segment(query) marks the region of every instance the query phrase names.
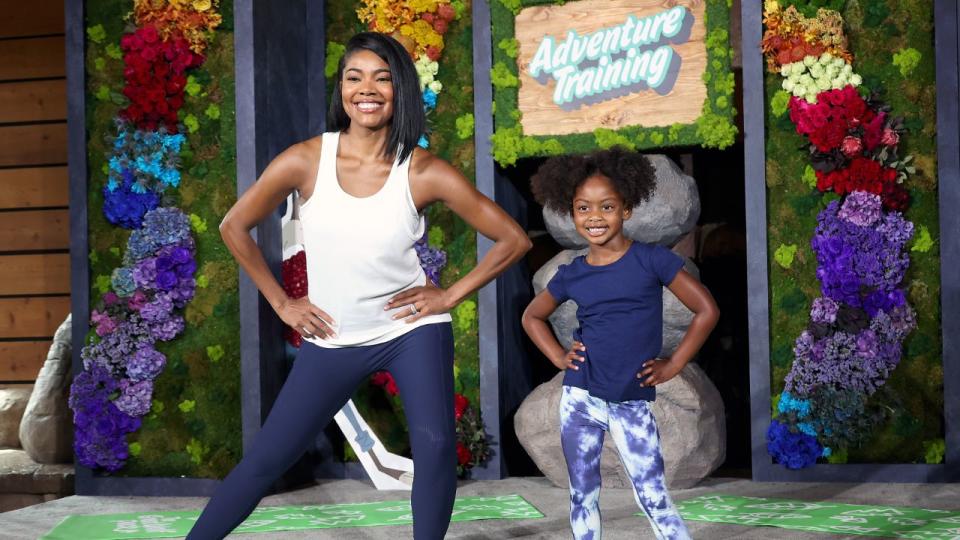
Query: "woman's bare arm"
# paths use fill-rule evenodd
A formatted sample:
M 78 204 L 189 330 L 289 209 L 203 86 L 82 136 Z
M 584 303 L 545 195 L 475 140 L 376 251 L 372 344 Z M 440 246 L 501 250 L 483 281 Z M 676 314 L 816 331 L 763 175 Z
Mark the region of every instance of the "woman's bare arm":
M 532 245 L 524 230 L 500 207 L 481 193 L 458 171 L 448 163 L 425 152 L 417 152 L 411 167 L 411 187 L 417 208 L 422 208 L 435 201 L 442 202 L 477 231 L 495 242 L 493 246 L 475 267 L 445 291 L 432 287 L 420 287 L 398 294 L 388 304 L 387 309 L 413 303 L 423 303 L 419 315 L 397 314 L 396 319 L 407 315 L 406 320 L 411 323 L 421 316 L 450 310 L 469 295 L 493 279 L 522 257 Z
M 328 334 L 320 317 L 329 321 L 328 317 L 305 299 L 294 301 L 289 298 L 268 267 L 260 249 L 250 235 L 250 230 L 276 209 L 293 190 L 303 188 L 315 171 L 319 143 L 300 143 L 289 148 L 275 158 L 263 172 L 259 178 L 238 200 L 224 217 L 219 227 L 222 239 L 236 260 L 284 322 L 307 336 L 314 335 L 324 336 Z

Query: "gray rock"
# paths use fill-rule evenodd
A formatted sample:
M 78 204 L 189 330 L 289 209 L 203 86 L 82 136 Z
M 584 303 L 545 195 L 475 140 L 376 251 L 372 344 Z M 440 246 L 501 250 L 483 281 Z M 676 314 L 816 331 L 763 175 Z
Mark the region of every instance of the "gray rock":
M 71 318 L 69 314 L 56 332 L 45 362 L 41 369 L 32 394 L 27 405 L 19 430 L 22 447 L 35 462 L 48 464 L 59 463 L 68 463 L 72 461 L 72 444 L 73 436 L 72 415 L 67 403 L 71 373 Z
M 20 448 L 19 427 L 30 396 L 32 386 L 18 385 L 14 386 L 0 387 L 0 447 L 15 448 Z
M 693 318 L 693 313 L 686 308 L 669 289 L 663 287 L 663 341 L 660 357 L 667 357 L 673 354 Z M 559 306 L 548 319 L 561 345 L 568 349 L 572 343 L 572 333 L 579 325 L 576 316 L 577 304 L 570 299 Z M 543 290 L 561 265 L 570 263 L 575 257 L 587 253 L 586 249 L 580 250 L 566 250 L 559 253 L 540 268 L 533 277 L 533 284 L 535 295 Z M 699 270 L 691 260 L 685 258 L 685 270 L 699 280 Z
M 634 207 L 632 216 L 624 224 L 624 231 L 627 236 L 638 241 L 671 246 L 679 240 L 682 235 L 690 231 L 696 223 L 700 212 L 700 203 L 696 184 L 693 178 L 683 173 L 671 159 L 663 155 L 653 154 L 647 156 L 657 174 L 657 186 L 648 200 Z M 588 243 L 577 231 L 571 216 L 566 213 L 562 214 L 543 208 L 543 216 L 548 232 L 562 246 L 567 249 L 579 249 L 587 247 Z
M 673 379 L 657 387 L 658 395 L 653 407 L 659 430 L 667 483 L 671 489 L 691 487 L 705 478 L 722 463 L 725 457 L 725 431 L 723 403 L 717 390 L 697 365 L 690 363 Z M 523 401 L 514 418 L 515 429 L 519 441 L 537 466 L 552 483 L 565 489 L 569 484 L 566 464 L 560 444 L 559 411 L 563 372 L 539 386 Z M 630 488 L 631 482 L 621 465 L 613 440 L 609 436 L 604 438 L 604 447 L 601 457 L 602 486 L 610 488 Z

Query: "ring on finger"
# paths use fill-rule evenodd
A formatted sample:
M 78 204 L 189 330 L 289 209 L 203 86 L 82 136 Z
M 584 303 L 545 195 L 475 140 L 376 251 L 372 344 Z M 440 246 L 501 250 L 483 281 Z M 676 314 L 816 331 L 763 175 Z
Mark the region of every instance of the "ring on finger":
M 417 308 L 416 307 L 415 303 L 411 303 L 410 306 L 411 315 L 417 315 L 419 312 Z

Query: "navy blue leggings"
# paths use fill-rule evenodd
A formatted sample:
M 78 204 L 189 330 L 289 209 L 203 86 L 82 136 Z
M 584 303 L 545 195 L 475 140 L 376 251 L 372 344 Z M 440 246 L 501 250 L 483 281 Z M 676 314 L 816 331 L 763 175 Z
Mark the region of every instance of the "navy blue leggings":
M 272 484 L 304 453 L 318 432 L 326 426 L 364 380 L 375 371 L 388 370 L 397 382 L 408 423 L 415 471 L 411 497 L 414 537 L 418 540 L 443 539 L 449 524 L 456 491 L 456 441 L 453 396 L 453 344 L 451 324 L 426 324 L 384 344 L 333 349 L 322 348 L 305 341 L 286 381 L 262 428 L 241 461 L 220 484 L 188 536 L 188 540 L 222 539 L 251 513 Z

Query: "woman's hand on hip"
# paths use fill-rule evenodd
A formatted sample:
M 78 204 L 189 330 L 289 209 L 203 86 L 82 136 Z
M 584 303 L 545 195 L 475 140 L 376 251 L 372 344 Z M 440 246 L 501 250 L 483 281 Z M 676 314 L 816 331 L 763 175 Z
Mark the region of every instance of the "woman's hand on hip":
M 303 297 L 296 299 L 289 299 L 275 309 L 281 320 L 299 333 L 305 338 L 314 338 L 326 339 L 337 336 L 333 328 L 336 323 L 331 316 L 321 309 L 311 303 L 307 297 Z
M 448 299 L 447 290 L 429 284 L 422 286 L 417 286 L 399 293 L 389 300 L 384 310 L 398 309 L 397 313 L 393 315 L 392 320 L 402 319 L 407 323 L 412 323 L 427 315 L 434 315 L 449 312 L 453 307 Z

